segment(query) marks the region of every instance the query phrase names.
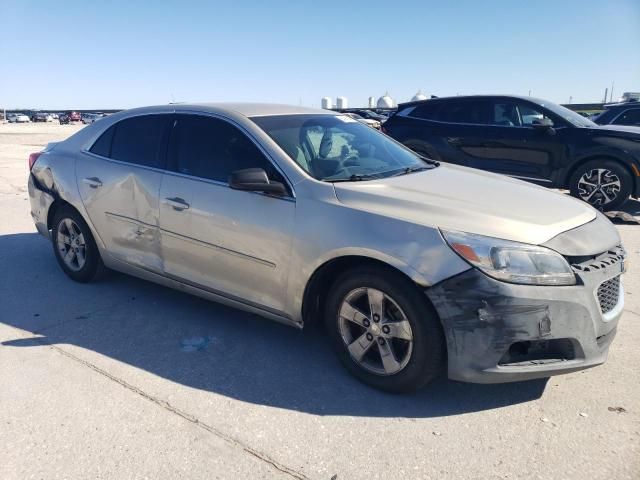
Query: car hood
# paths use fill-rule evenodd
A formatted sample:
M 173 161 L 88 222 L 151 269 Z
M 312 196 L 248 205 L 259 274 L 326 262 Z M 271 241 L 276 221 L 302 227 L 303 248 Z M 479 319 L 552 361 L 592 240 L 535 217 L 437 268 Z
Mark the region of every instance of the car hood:
M 369 181 L 334 183 L 337 200 L 347 206 L 428 226 L 472 233 L 531 244 L 541 244 L 564 232 L 596 219 L 596 210 L 585 203 L 563 194 L 504 176 L 447 164 L 442 164 L 434 169 L 401 176 Z
M 593 130 L 598 133 L 604 133 L 608 135 L 623 137 L 630 137 L 635 139 L 640 140 L 640 127 L 619 125 L 598 125 L 598 127 L 592 127 Z

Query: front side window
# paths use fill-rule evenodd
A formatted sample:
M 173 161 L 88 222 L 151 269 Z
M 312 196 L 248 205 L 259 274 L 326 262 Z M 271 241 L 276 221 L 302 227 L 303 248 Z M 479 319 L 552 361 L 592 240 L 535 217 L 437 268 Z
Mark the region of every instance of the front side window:
M 286 152 L 288 156 L 310 175 L 319 180 L 330 181 L 353 181 L 387 177 L 433 167 L 408 149 L 381 133 L 349 117 L 341 115 L 290 115 L 255 117 L 251 119 L 261 128 Z
M 171 163 L 170 168 L 174 171 L 188 175 L 227 183 L 232 172 L 238 170 L 250 168 L 263 168 L 271 180 L 284 183 L 282 176 L 249 138 L 236 127 L 223 120 L 206 116 L 190 115 L 178 115 L 176 123 L 171 137 L 170 156 Z
M 640 126 L 640 108 L 635 109 L 631 109 L 627 110 L 616 118 L 613 124 L 624 125 L 635 125 Z
M 89 151 L 118 160 L 147 167 L 163 168 L 163 157 L 162 152 L 163 138 L 169 119 L 169 115 L 148 115 L 144 116 L 133 117 L 122 120 L 104 133 Z M 112 136 L 109 152 L 107 148 L 109 143 L 109 136 Z

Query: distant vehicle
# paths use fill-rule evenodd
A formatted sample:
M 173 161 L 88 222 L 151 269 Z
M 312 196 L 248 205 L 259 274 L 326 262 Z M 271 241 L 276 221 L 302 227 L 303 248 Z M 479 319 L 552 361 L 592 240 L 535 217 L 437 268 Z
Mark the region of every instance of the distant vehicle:
M 600 212 L 570 197 L 502 176 L 421 158 L 389 137 L 337 112 L 279 105 L 247 104 L 153 106 L 119 113 L 80 130 L 69 138 L 28 156 L 30 213 L 39 232 L 51 242 L 53 253 L 62 270 L 74 281 L 89 282 L 107 267 L 243 309 L 298 328 L 323 320 L 330 342 L 348 371 L 369 385 L 396 393 L 420 388 L 444 371 L 454 380 L 488 383 L 527 380 L 580 370 L 604 363 L 625 303 L 622 282 L 626 254 L 616 227 Z M 65 283 L 64 294 L 72 296 L 75 290 Z M 41 262 L 34 262 L 31 274 L 37 274 Z
M 93 114 L 82 114 L 81 117 L 81 122 L 84 124 L 90 124 L 94 122 L 95 120 L 95 115 Z
M 28 115 L 22 114 L 17 113 L 7 114 L 7 119 L 9 123 L 28 123 L 31 121 Z
M 357 114 L 349 112 L 344 112 L 343 114 L 368 126 L 378 130 L 381 128 L 381 123 L 380 121 L 367 118 L 365 118 Z
M 629 102 L 640 102 L 640 92 L 624 92 L 622 96 L 618 99 L 620 103 Z
M 425 157 L 511 176 L 547 187 L 569 189 L 572 195 L 585 201 L 598 208 L 612 210 L 621 206 L 631 196 L 640 196 L 640 130 L 631 127 L 615 126 L 601 126 L 566 108 L 546 101 L 527 97 L 503 96 L 458 96 L 411 102 L 399 105 L 397 113 L 384 123 L 383 129 L 387 134 Z
M 32 115 L 31 120 L 33 122 L 52 122 L 53 118 L 51 114 L 42 112 L 39 112 Z
M 351 109 L 346 111 L 346 112 L 350 113 L 354 113 L 366 119 L 376 120 L 382 123 L 382 122 L 386 121 L 388 117 L 385 115 L 380 114 L 367 109 Z
M 610 104 L 603 107 L 606 109 L 591 120 L 600 125 L 619 125 L 636 126 L 640 127 L 640 102 L 627 102 L 625 103 Z

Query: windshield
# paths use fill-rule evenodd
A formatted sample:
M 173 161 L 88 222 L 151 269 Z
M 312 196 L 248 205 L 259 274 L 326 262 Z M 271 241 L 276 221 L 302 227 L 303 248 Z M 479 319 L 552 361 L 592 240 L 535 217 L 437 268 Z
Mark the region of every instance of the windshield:
M 565 107 L 549 102 L 541 101 L 537 103 L 546 108 L 555 114 L 559 116 L 568 122 L 572 125 L 578 127 L 592 127 L 597 126 L 594 122 L 583 116 Z
M 385 135 L 347 116 L 341 115 L 315 115 L 291 115 L 255 117 L 251 119 L 270 136 L 299 166 L 316 179 L 326 181 L 353 181 L 387 177 L 435 167 L 435 163 L 428 163 L 409 150 Z

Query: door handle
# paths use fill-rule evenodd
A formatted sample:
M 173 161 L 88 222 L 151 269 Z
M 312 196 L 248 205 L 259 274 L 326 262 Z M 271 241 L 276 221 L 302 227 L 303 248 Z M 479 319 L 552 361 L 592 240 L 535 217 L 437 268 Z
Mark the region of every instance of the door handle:
M 462 142 L 460 137 L 446 137 L 446 140 L 450 145 L 455 146 L 459 146 L 463 143 Z
M 173 197 L 175 198 L 166 198 L 165 200 L 167 204 L 171 205 L 174 210 L 178 211 L 182 211 L 187 209 L 191 206 L 183 199 L 178 197 Z
M 88 178 L 84 178 L 82 182 L 88 185 L 92 188 L 97 188 L 102 186 L 102 183 L 99 178 L 95 177 L 92 177 Z

